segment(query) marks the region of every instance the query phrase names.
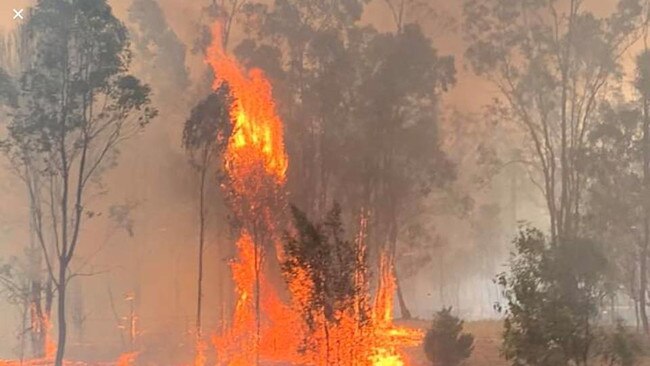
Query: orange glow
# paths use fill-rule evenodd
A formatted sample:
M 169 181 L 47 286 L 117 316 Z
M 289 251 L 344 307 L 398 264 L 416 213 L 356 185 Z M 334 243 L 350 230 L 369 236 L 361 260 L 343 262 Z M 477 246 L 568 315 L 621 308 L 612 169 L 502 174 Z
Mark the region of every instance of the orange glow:
M 270 83 L 260 69 L 246 70 L 222 49 L 220 27 L 216 24 L 212 30 L 213 42 L 207 52 L 207 63 L 212 67 L 215 77 L 213 88 L 227 86 L 232 100 L 229 111 L 232 130 L 224 156 L 226 179 L 224 185 L 228 200 L 239 226 L 236 255 L 230 264 L 235 293 L 235 305 L 231 320 L 216 334 L 211 335 L 211 345 L 203 339 L 196 339 L 194 360 L 187 359 L 188 364 L 195 366 L 248 366 L 265 363 L 324 366 L 408 366 L 403 348 L 419 345 L 424 335 L 419 330 L 396 326 L 393 321 L 393 302 L 396 285 L 391 258 L 385 253 L 380 253 L 379 284 L 373 300 L 369 284 L 370 279 L 365 267 L 360 265 L 354 276 L 355 294 L 341 301 L 332 313 L 316 308 L 308 321 L 304 309 L 313 301 L 316 290 L 308 266 L 294 268 L 289 279 L 273 282 L 269 274 L 283 259 L 281 239 L 286 227 L 278 217 L 286 217 L 285 186 L 289 161 L 284 145 L 283 123 L 277 112 Z M 0 360 L 0 366 L 51 366 L 56 346 L 49 334 L 51 326 L 49 318 L 39 319 L 36 325 L 45 332 L 46 358 L 23 362 Z M 360 215 L 358 235 L 353 242 L 360 264 L 366 261 L 368 213 L 364 212 Z M 139 353 L 125 353 L 112 363 L 92 364 L 96 366 L 135 366 Z M 135 309 L 132 305 L 129 320 L 129 333 L 132 343 L 140 333 Z M 85 363 L 65 361 L 65 366 L 91 366 Z M 132 303 L 135 299 L 130 293 L 126 299 Z
M 208 347 L 208 346 L 204 340 L 200 339 L 198 339 L 196 343 L 195 353 L 195 357 L 194 361 L 193 366 L 205 366 L 207 362 L 206 352 Z
M 116 366 L 134 366 L 138 354 L 137 352 L 134 352 L 130 353 L 121 354 L 116 363 Z
M 77 361 L 64 360 L 64 366 L 135 366 L 138 353 L 134 352 L 132 353 L 127 353 L 120 355 L 118 359 L 114 362 L 107 362 L 89 363 Z M 0 366 L 53 366 L 53 359 L 41 358 L 43 359 L 34 359 L 21 361 L 19 360 L 0 360 Z
M 213 42 L 207 51 L 207 61 L 214 71 L 215 77 L 213 87 L 216 91 L 225 81 L 233 98 L 233 102 L 230 108 L 230 114 L 232 125 L 232 133 L 227 149 L 226 165 L 231 179 L 237 179 L 250 178 L 251 168 L 258 164 L 262 165 L 267 175 L 273 177 L 280 184 L 285 183 L 288 160 L 284 148 L 282 122 L 276 111 L 271 86 L 261 70 L 255 69 L 245 72 L 236 61 L 225 53 L 221 45 L 221 29 L 217 23 L 212 30 Z M 246 187 L 235 184 L 235 189 Z
M 379 267 L 379 285 L 375 301 L 374 317 L 376 322 L 379 324 L 392 324 L 393 320 L 393 311 L 394 295 L 396 288 L 395 280 L 393 276 L 393 267 L 388 255 L 385 253 L 381 253 Z
M 356 293 L 329 315 L 322 309 L 314 309 L 308 322 L 303 312 L 315 294 L 315 285 L 311 282 L 310 267 L 298 267 L 281 283 L 273 283 L 269 278 L 270 268 L 282 261 L 281 233 L 285 230 L 278 217 L 286 215 L 285 189 L 286 175 L 289 164 L 283 141 L 283 124 L 276 111 L 270 83 L 260 69 L 245 70 L 220 47 L 220 27 L 213 26 L 213 42 L 207 53 L 207 62 L 215 73 L 214 89 L 226 84 L 231 94 L 230 118 L 233 129 L 224 156 L 226 179 L 224 185 L 232 210 L 240 225 L 236 256 L 230 264 L 236 299 L 231 321 L 218 333 L 211 337 L 213 349 L 202 339 L 197 338 L 193 366 L 208 365 L 207 351 L 215 352 L 215 366 L 252 366 L 260 362 L 299 365 L 330 366 L 407 366 L 408 362 L 403 352 L 404 347 L 419 345 L 423 336 L 421 331 L 393 325 L 393 301 L 396 284 L 391 260 L 386 253 L 380 253 L 379 285 L 373 302 L 370 292 L 369 275 L 361 264 L 355 274 Z M 363 212 L 359 221 L 359 232 L 354 242 L 359 264 L 366 261 L 367 213 Z M 25 361 L 26 366 L 51 365 L 55 345 L 47 336 L 48 359 Z M 126 353 L 109 366 L 135 366 L 138 353 Z M 129 329 L 132 340 L 136 338 L 136 315 L 132 309 Z M 18 366 L 19 362 L 0 361 L 0 366 Z M 66 366 L 90 366 L 86 364 L 66 361 Z M 46 330 L 51 326 L 45 318 Z
M 48 315 L 42 312 L 35 303 L 30 303 L 29 310 L 31 322 L 32 332 L 36 334 L 40 334 L 43 340 L 43 352 L 44 350 L 43 358 L 48 359 L 53 359 L 56 352 L 56 344 L 51 335 L 52 325 Z
M 355 279 L 359 292 L 349 305 L 328 318 L 322 310 L 314 311 L 308 327 L 301 312 L 313 296 L 314 287 L 309 277 L 309 268 L 295 268 L 286 284 L 289 301 L 283 300 L 278 290 L 266 277 L 269 260 L 278 260 L 282 257 L 277 216 L 285 211 L 284 190 L 288 160 L 284 147 L 282 122 L 276 111 L 270 83 L 259 69 L 245 70 L 221 48 L 221 28 L 217 23 L 212 30 L 213 42 L 207 53 L 207 63 L 212 67 L 215 77 L 213 86 L 215 90 L 225 84 L 229 89 L 232 100 L 230 111 L 232 130 L 224 158 L 228 189 L 233 212 L 241 222 L 236 259 L 230 263 L 236 294 L 235 308 L 230 326 L 212 338 L 217 357 L 217 365 L 248 366 L 264 361 L 324 366 L 344 365 L 373 366 L 406 366 L 405 358 L 397 349 L 421 340 L 422 332 L 393 326 L 393 296 L 395 285 L 391 263 L 386 255 L 381 256 L 380 281 L 373 307 L 369 306 L 369 290 L 367 274 L 359 269 Z M 361 216 L 360 232 L 355 243 L 360 252 L 365 253 L 366 214 Z M 276 247 L 276 257 L 265 255 Z
M 48 316 L 44 314 L 42 321 L 44 327 L 45 345 L 45 359 L 54 359 L 56 352 L 57 345 L 52 338 L 51 333 L 52 325 L 50 320 Z
M 383 348 L 376 348 L 374 354 L 370 358 L 373 366 L 405 366 L 401 356 L 394 353 L 394 351 Z

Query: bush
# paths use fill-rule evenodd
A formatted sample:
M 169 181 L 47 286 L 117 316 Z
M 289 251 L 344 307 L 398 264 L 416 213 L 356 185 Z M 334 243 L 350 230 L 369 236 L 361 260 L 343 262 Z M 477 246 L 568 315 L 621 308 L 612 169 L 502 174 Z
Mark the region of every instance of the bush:
M 516 365 L 558 366 L 575 365 L 587 365 L 598 347 L 597 321 L 600 301 L 607 294 L 606 277 L 608 263 L 601 247 L 596 242 L 579 238 L 554 242 L 548 240 L 540 230 L 525 227 L 514 242 L 515 248 L 509 262 L 509 271 L 498 276 L 497 283 L 502 287 L 505 304 L 498 304 L 498 308 L 505 311 L 503 342 L 503 353 L 507 360 Z
M 452 307 L 442 309 L 437 313 L 433 321 L 432 328 L 428 331 L 424 340 L 424 350 L 428 359 L 436 366 L 456 366 L 469 357 L 473 349 L 473 345 L 474 337 L 468 333 L 461 333 L 463 330 L 463 321 L 451 314 Z
M 632 333 L 628 332 L 623 323 L 619 321 L 614 332 L 605 335 L 602 345 L 601 355 L 606 364 L 612 366 L 616 365 L 621 366 L 633 366 L 637 364 L 638 358 L 642 350 L 641 344 L 638 338 Z

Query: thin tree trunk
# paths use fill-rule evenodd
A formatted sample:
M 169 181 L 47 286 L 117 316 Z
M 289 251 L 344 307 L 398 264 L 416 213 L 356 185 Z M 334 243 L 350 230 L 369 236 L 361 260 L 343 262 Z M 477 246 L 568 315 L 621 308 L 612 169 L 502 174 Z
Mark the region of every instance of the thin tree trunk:
M 22 324 L 20 336 L 20 347 L 19 351 L 20 359 L 20 363 L 22 366 L 25 356 L 25 335 L 27 327 L 27 321 L 29 312 L 29 308 L 30 304 L 28 300 L 27 301 L 23 300 L 23 307 L 21 317 Z
M 397 271 L 393 265 L 394 271 L 394 275 L 398 300 L 399 305 L 402 319 L 408 320 L 412 318 L 412 315 L 404 299 L 401 283 L 400 283 Z
M 390 252 L 390 263 L 392 266 L 394 281 L 395 279 L 396 290 L 401 317 L 404 319 L 411 319 L 411 314 L 405 301 L 399 279 L 396 267 L 397 267 L 396 259 L 397 249 L 398 229 L 397 218 L 394 210 L 391 214 L 391 222 L 389 234 Z
M 326 342 L 326 361 L 325 365 L 329 366 L 330 364 L 330 337 L 328 324 L 328 320 L 326 318 L 324 322 L 323 321 L 323 326 L 325 334 Z
M 259 269 L 256 269 L 255 278 L 255 301 L 256 323 L 255 350 L 256 362 L 255 364 L 259 366 L 260 362 L 260 349 L 259 351 L 261 336 L 261 313 L 260 290 L 260 273 Z
M 648 248 L 650 241 L 650 208 L 647 199 L 650 189 L 650 116 L 648 116 L 648 99 L 645 95 L 643 98 L 643 158 L 644 188 L 643 190 L 644 194 L 643 209 L 644 213 L 643 228 L 644 232 L 640 256 L 640 269 L 639 308 L 644 332 L 649 335 L 650 329 L 646 308 L 647 298 L 647 266 Z
M 110 307 L 115 320 L 115 329 L 119 330 L 119 333 L 122 349 L 125 349 L 126 345 L 123 332 L 121 325 L 122 325 L 121 319 L 116 309 L 115 305 L 114 298 L 110 285 L 110 280 L 107 284 L 107 293 Z
M 640 272 L 639 305 L 639 311 L 643 329 L 646 334 L 650 334 L 650 330 L 646 308 L 646 304 L 647 278 L 647 266 L 648 244 L 648 234 L 647 236 L 648 229 L 647 220 L 646 220 L 644 231 L 644 239 L 640 257 Z
M 130 342 L 130 351 L 133 352 L 137 349 L 136 345 L 137 339 L 137 315 L 135 302 L 137 301 L 137 296 L 136 294 L 130 302 L 129 328 Z
M 66 275 L 67 265 L 65 265 L 65 260 L 62 260 L 60 264 L 58 279 L 57 294 L 58 292 L 58 305 L 57 310 L 58 330 L 57 349 L 55 362 L 55 366 L 63 366 L 63 362 L 67 335 L 67 327 L 65 310 L 66 290 Z
M 612 325 L 616 325 L 617 317 L 618 319 L 616 308 L 616 296 L 614 293 L 611 297 L 610 302 L 610 322 Z
M 440 252 L 438 256 L 439 260 L 438 266 L 439 268 L 438 290 L 439 294 L 439 299 L 441 307 L 445 307 L 447 305 L 445 299 L 444 293 L 445 283 L 445 275 L 443 255 L 443 251 L 441 249 Z
M 640 330 L 640 323 L 639 310 L 639 306 L 638 302 L 636 298 L 633 298 L 632 300 L 633 302 L 635 314 L 635 328 L 637 332 Z
M 37 175 L 32 175 L 30 166 L 26 170 L 26 175 L 30 193 L 27 198 L 30 204 L 30 214 L 29 227 L 30 238 L 28 263 L 29 287 L 29 295 L 27 309 L 31 322 L 29 330 L 30 335 L 32 356 L 40 358 L 45 356 L 46 347 L 45 342 L 46 338 L 45 333 L 48 329 L 44 329 L 44 317 L 42 305 L 42 295 L 43 291 L 42 278 L 42 254 L 38 250 L 36 232 L 40 227 L 36 224 L 37 216 L 40 220 L 40 212 L 37 208 L 36 196 L 32 192 L 40 187 L 40 181 Z M 49 318 L 49 311 L 47 315 Z
M 255 295 L 254 293 L 255 301 L 256 327 L 255 340 L 255 365 L 259 366 L 260 362 L 260 350 L 259 352 L 261 333 L 261 303 L 260 299 L 261 293 L 260 279 L 261 271 L 261 249 L 260 245 L 256 239 L 254 246 L 254 260 L 255 282 Z M 255 238 L 259 238 L 259 236 L 255 236 Z
M 196 333 L 197 337 L 201 338 L 202 328 L 202 300 L 203 296 L 202 289 L 203 277 L 204 255 L 205 231 L 205 185 L 207 172 L 208 156 L 207 148 L 204 152 L 201 170 L 199 200 L 199 243 L 198 266 L 197 293 Z

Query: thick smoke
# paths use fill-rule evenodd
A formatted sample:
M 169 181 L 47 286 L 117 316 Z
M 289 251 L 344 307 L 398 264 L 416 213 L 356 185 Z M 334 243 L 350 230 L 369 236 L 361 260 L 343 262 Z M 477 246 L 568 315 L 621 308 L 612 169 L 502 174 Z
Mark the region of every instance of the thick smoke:
M 72 331 L 69 355 L 107 360 L 128 347 L 133 335 L 136 345 L 153 359 L 183 360 L 194 321 L 196 286 L 198 176 L 181 144 L 183 126 L 193 107 L 208 94 L 210 83 L 202 53 L 194 50 L 208 19 L 205 8 L 211 1 L 151 0 L 110 0 L 118 17 L 124 21 L 131 31 L 134 73 L 152 86 L 159 116 L 144 132 L 121 146 L 116 166 L 106 174 L 104 185 L 92 200 L 93 212 L 82 235 L 83 246 L 73 267 L 80 272 L 72 287 L 70 327 Z M 497 316 L 491 309 L 499 294 L 492 280 L 508 256 L 508 245 L 521 219 L 544 225 L 544 205 L 526 170 L 503 157 L 517 155 L 522 139 L 518 131 L 506 126 L 485 108 L 497 92 L 464 68 L 459 2 L 429 0 L 435 15 L 421 21 L 440 53 L 455 56 L 458 83 L 444 98 L 441 128 L 443 148 L 456 167 L 457 179 L 421 204 L 429 213 L 410 225 L 399 246 L 405 296 L 415 316 L 427 319 L 438 308 L 451 305 L 467 318 L 489 318 Z M 226 265 L 232 254 L 233 239 L 228 226 L 229 214 L 220 197 L 215 176 L 209 194 L 209 228 L 206 253 L 205 324 L 217 327 L 230 310 L 225 305 L 232 288 Z M 0 271 L 4 263 L 17 262 L 29 237 L 26 192 L 3 160 L 0 170 Z M 14 356 L 21 319 L 19 308 L 0 298 L 0 358 Z M 10 41 L 16 24 L 4 17 L 15 7 L 28 6 L 28 0 L 0 1 L 0 28 L 8 41 L 0 43 L 0 66 L 6 68 L 15 64 L 16 48 Z M 396 25 L 383 0 L 373 0 L 362 20 L 387 31 Z M 590 5 L 608 12 L 613 1 L 590 1 Z M 233 46 L 240 35 L 234 34 Z

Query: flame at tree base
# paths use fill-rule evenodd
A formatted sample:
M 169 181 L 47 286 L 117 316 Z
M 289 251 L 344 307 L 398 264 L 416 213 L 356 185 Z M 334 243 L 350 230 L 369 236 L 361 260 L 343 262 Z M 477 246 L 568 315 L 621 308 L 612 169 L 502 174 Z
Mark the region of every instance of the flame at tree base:
M 355 312 L 334 315 L 335 322 L 327 322 L 322 315 L 313 321 L 318 325 L 313 332 L 308 332 L 298 312 L 292 306 L 282 302 L 271 284 L 262 276 L 261 281 L 261 312 L 259 342 L 256 342 L 257 336 L 255 309 L 254 272 L 254 244 L 249 234 L 245 234 L 237 243 L 238 250 L 237 258 L 231 265 L 237 296 L 237 301 L 231 327 L 224 332 L 213 337 L 213 343 L 218 359 L 217 365 L 240 366 L 255 366 L 257 357 L 266 362 L 274 362 L 304 365 L 404 366 L 408 364 L 404 353 L 400 349 L 417 346 L 422 342 L 423 334 L 421 330 L 395 326 L 391 318 L 371 319 L 364 324 Z M 303 283 L 289 283 L 290 291 L 299 296 L 304 295 L 310 291 L 306 277 Z M 386 292 L 384 301 L 392 302 L 392 295 Z
M 261 361 L 324 366 L 336 365 L 373 366 L 405 365 L 406 361 L 399 348 L 421 342 L 421 331 L 394 327 L 392 318 L 395 284 L 391 264 L 387 256 L 381 256 L 380 283 L 374 308 L 368 306 L 370 296 L 365 273 L 358 274 L 355 280 L 362 290 L 353 301 L 360 305 L 341 310 L 330 316 L 325 316 L 324 310 L 311 309 L 308 317 L 303 312 L 315 290 L 310 279 L 309 268 L 295 269 L 287 283 L 290 300 L 283 303 L 277 289 L 265 278 L 265 248 L 280 248 L 276 214 L 286 208 L 283 194 L 288 160 L 284 147 L 282 123 L 275 109 L 270 83 L 259 69 L 245 70 L 222 49 L 220 25 L 215 23 L 212 34 L 212 43 L 207 52 L 207 63 L 212 67 L 215 77 L 214 90 L 226 83 L 231 95 L 230 115 L 232 130 L 224 158 L 227 176 L 228 196 L 234 213 L 241 223 L 241 229 L 236 260 L 230 264 L 237 298 L 231 326 L 213 338 L 218 365 L 241 366 L 257 365 Z M 277 249 L 276 253 L 281 263 L 282 249 Z M 356 244 L 364 247 L 361 234 Z
M 136 366 L 138 352 L 134 352 L 132 353 L 121 354 L 115 362 L 100 362 L 92 363 L 79 361 L 65 360 L 63 361 L 64 366 Z M 42 359 L 16 360 L 0 360 L 0 366 L 50 366 L 54 365 L 54 358 L 41 358 Z
M 234 213 L 241 225 L 236 258 L 231 264 L 236 300 L 232 320 L 227 328 L 211 338 L 217 366 L 253 366 L 263 362 L 299 365 L 330 366 L 408 366 L 404 348 L 420 345 L 423 335 L 420 330 L 394 326 L 393 320 L 393 306 L 395 287 L 394 273 L 391 260 L 385 255 L 380 255 L 379 284 L 372 307 L 367 275 L 361 268 L 355 275 L 355 283 L 360 290 L 355 294 L 351 305 L 328 315 L 322 310 L 314 310 L 308 323 L 303 310 L 315 292 L 307 267 L 295 269 L 290 279 L 285 279 L 288 300 L 283 300 L 279 290 L 266 277 L 268 260 L 283 261 L 278 228 L 283 226 L 274 217 L 285 209 L 284 190 L 288 160 L 284 147 L 282 122 L 275 109 L 270 83 L 261 70 L 254 69 L 247 72 L 220 48 L 220 29 L 217 24 L 213 29 L 213 43 L 208 52 L 208 62 L 212 67 L 216 77 L 213 87 L 217 89 L 226 83 L 231 95 L 230 115 L 232 131 L 224 158 L 228 192 Z M 54 343 L 47 337 L 47 358 L 23 362 L 15 361 L 0 361 L 0 366 L 39 366 L 52 365 Z M 209 346 L 205 340 L 197 339 L 193 366 L 209 365 L 207 354 Z M 93 364 L 104 366 L 132 366 L 137 364 L 137 353 L 122 354 L 115 363 Z M 364 234 L 366 220 L 362 217 L 359 236 L 353 244 L 357 250 L 365 253 Z M 90 366 L 90 364 L 66 361 L 65 366 Z M 275 249 L 276 257 L 265 255 Z

